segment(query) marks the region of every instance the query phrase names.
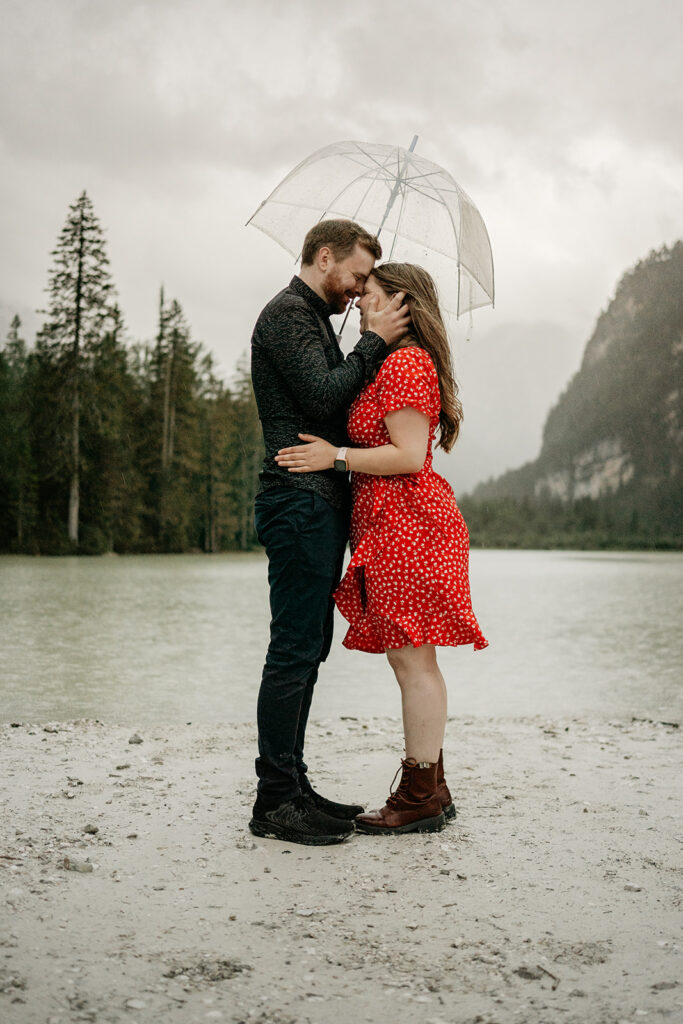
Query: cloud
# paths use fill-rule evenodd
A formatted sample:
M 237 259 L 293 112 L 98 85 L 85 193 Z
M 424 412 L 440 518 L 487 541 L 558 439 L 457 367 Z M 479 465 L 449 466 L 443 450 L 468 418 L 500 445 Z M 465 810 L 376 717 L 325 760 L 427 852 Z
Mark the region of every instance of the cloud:
M 8 311 L 40 306 L 49 257 L 69 204 L 85 186 L 108 235 L 112 267 L 132 337 L 153 335 L 157 287 L 163 283 L 184 304 L 196 334 L 213 349 L 226 371 L 245 348 L 258 310 L 295 270 L 289 257 L 243 222 L 283 176 L 307 154 L 338 139 L 357 139 L 404 144 L 419 134 L 418 151 L 448 169 L 482 210 L 493 244 L 497 284 L 496 322 L 526 325 L 544 320 L 557 326 L 554 337 L 571 337 L 572 352 L 581 347 L 621 273 L 651 248 L 680 237 L 683 196 L 681 29 L 678 0 L 578 0 L 567 6 L 541 0 L 349 0 L 334 8 L 315 0 L 120 0 L 109 4 L 84 0 L 5 0 L 0 50 L 0 232 L 5 242 L 0 259 L 1 303 Z M 481 401 L 494 431 L 497 411 L 482 391 Z M 489 322 L 480 310 L 474 322 Z
M 133 162 L 154 166 L 173 160 L 250 169 L 298 161 L 302 152 L 342 137 L 409 143 L 413 126 L 439 147 L 461 157 L 458 163 L 479 165 L 478 179 L 507 152 L 524 152 L 531 163 L 571 166 L 575 140 L 607 134 L 680 160 L 680 18 L 675 0 L 654 0 L 650 3 L 579 0 L 568 8 L 526 0 L 447 3 L 425 0 L 417 8 L 406 0 L 368 4 L 352 0 L 335 13 L 315 0 L 244 5 L 222 0 L 102 4 L 66 0 L 10 6 L 4 31 L 2 124 L 6 145 L 42 156 L 100 161 L 121 169 Z

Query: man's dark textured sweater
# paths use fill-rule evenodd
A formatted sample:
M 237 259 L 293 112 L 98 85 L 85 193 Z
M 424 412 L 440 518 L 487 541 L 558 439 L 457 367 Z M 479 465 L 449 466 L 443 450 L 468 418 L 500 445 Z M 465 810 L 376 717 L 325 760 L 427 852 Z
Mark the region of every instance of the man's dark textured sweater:
M 257 320 L 251 343 L 251 368 L 253 385 L 264 436 L 266 454 L 260 476 L 261 490 L 282 485 L 316 491 L 335 507 L 344 508 L 348 501 L 348 476 L 334 470 L 294 475 L 278 465 L 273 459 L 279 449 L 302 443 L 299 432 L 317 435 L 340 447 L 347 443 L 346 419 L 349 406 L 364 384 L 385 347 L 383 339 L 371 331 L 364 333 L 352 352 L 345 359 L 330 323 L 331 307 L 296 275 L 289 285 L 268 303 Z

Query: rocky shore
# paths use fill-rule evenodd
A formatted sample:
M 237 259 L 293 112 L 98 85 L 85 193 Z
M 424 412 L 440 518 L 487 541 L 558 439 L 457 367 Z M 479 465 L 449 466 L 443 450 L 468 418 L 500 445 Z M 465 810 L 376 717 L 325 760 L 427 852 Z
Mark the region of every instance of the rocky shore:
M 127 727 L 90 720 L 36 724 L 19 722 L 0 724 L 0 1020 L 13 1024 L 70 1024 L 74 1022 L 277 1024 L 338 1024 L 341 1018 L 371 1024 L 614 1024 L 683 1019 L 683 969 L 680 950 L 683 825 L 681 818 L 681 736 L 676 723 L 635 720 L 450 719 L 445 748 L 446 776 L 458 806 L 458 819 L 439 834 L 388 838 L 357 835 L 338 847 L 316 848 L 253 839 L 246 827 L 253 798 L 254 726 L 244 725 Z M 327 796 L 379 806 L 399 763 L 401 725 L 396 719 L 347 719 L 316 722 L 310 727 L 308 757 L 313 784 Z

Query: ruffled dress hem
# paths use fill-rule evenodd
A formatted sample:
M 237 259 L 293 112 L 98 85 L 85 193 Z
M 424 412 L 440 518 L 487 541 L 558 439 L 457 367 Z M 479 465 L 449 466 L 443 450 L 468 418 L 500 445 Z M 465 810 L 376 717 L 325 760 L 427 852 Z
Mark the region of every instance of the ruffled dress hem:
M 475 650 L 482 650 L 488 646 L 488 642 L 481 632 L 467 623 L 455 612 L 451 615 L 442 611 L 436 616 L 430 616 L 416 623 L 413 616 L 401 616 L 387 612 L 374 604 L 372 610 L 363 607 L 362 595 L 363 591 L 362 576 L 366 563 L 354 566 L 350 565 L 344 578 L 334 595 L 335 602 L 340 612 L 350 625 L 342 643 L 347 649 L 371 653 L 379 653 L 408 646 L 418 647 L 428 644 L 441 647 L 449 647 L 473 645 Z

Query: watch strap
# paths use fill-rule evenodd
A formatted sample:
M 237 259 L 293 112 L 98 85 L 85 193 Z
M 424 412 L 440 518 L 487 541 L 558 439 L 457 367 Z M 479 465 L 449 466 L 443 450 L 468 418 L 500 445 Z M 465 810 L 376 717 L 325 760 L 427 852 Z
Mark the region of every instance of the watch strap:
M 348 472 L 348 464 L 347 457 L 348 447 L 342 447 L 338 451 L 334 461 L 334 469 L 341 472 Z

